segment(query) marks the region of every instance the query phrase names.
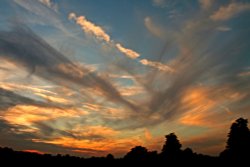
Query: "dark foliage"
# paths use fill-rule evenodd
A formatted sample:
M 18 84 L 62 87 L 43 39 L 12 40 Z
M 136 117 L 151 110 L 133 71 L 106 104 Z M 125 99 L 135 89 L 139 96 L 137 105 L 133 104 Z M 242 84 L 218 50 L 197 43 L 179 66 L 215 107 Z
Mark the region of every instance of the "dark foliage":
M 248 120 L 247 119 L 239 118 L 233 123 L 230 129 L 230 131 L 228 135 L 227 145 L 225 150 L 220 154 L 220 157 L 223 159 L 228 159 L 229 161 L 233 161 L 238 162 L 243 161 L 248 162 L 246 161 L 250 159 L 250 133 L 249 129 L 247 125 L 248 124 Z
M 162 150 L 161 155 L 163 159 L 174 160 L 178 160 L 178 156 L 179 158 L 181 153 L 181 148 L 182 146 L 177 138 L 177 136 L 173 133 L 171 133 L 165 136 L 166 138 L 165 144 L 163 146 Z

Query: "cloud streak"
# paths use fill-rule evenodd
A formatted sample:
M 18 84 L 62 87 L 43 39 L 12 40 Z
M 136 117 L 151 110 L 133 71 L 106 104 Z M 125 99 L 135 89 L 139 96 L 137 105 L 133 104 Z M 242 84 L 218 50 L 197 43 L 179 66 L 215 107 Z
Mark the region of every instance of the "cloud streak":
M 15 27 L 17 28 L 10 32 L 0 32 L 0 44 L 1 56 L 4 56 L 5 58 L 15 62 L 20 66 L 29 70 L 32 74 L 37 75 L 43 78 L 54 82 L 61 85 L 72 83 L 80 86 L 97 88 L 105 96 L 110 100 L 119 101 L 124 105 L 131 109 L 135 110 L 135 106 L 131 103 L 123 98 L 117 90 L 113 87 L 111 83 L 92 72 L 91 72 L 86 68 L 80 67 L 73 63 L 67 58 L 52 47 L 26 27 Z M 70 71 L 77 74 L 79 70 L 86 75 L 80 76 L 75 76 L 68 73 Z M 57 67 L 61 64 L 67 64 L 67 72 Z
M 92 34 L 99 39 L 104 40 L 106 42 L 110 42 L 110 37 L 105 31 L 102 27 L 96 25 L 92 22 L 88 21 L 85 16 L 81 16 L 77 17 L 75 13 L 70 13 L 68 17 L 69 19 L 73 19 L 76 23 L 76 24 L 80 25 L 83 31 L 88 34 L 88 33 Z
M 250 10 L 250 4 L 248 3 L 239 3 L 233 2 L 227 5 L 228 6 L 223 6 L 221 7 L 210 16 L 211 19 L 215 21 L 223 21 L 228 20 L 237 15 L 245 11 Z
M 142 63 L 144 65 L 148 66 L 153 67 L 161 71 L 172 73 L 175 72 L 174 69 L 173 69 L 170 67 L 159 62 L 151 61 L 150 61 L 146 59 L 142 59 L 141 61 L 140 59 L 140 63 Z
M 150 32 L 157 37 L 162 39 L 162 38 L 164 39 L 166 34 L 165 33 L 164 29 L 159 26 L 155 25 L 150 17 L 146 17 L 144 20 L 144 23 L 149 32 Z
M 128 56 L 129 58 L 134 59 L 138 58 L 140 55 L 140 54 L 130 49 L 124 48 L 121 44 L 117 43 L 116 46 L 118 50 Z
M 53 3 L 51 0 L 40 0 L 38 1 L 50 8 L 57 12 L 58 12 L 58 8 L 57 4 Z

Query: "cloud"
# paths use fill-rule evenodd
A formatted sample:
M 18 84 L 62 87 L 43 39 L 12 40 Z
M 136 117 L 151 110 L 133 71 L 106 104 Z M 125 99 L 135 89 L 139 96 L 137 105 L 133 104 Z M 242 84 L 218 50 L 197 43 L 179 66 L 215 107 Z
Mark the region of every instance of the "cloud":
M 75 154 L 73 153 L 72 153 L 71 149 L 65 148 L 50 144 L 42 143 L 32 142 L 32 139 L 34 139 L 38 137 L 35 133 L 20 131 L 18 130 L 23 126 L 14 126 L 9 124 L 5 121 L 1 119 L 0 120 L 0 132 L 2 136 L 1 135 L 0 141 L 1 145 L 8 147 L 10 147 L 16 150 L 27 150 L 27 148 L 30 150 L 38 150 L 42 152 L 50 153 L 55 154 L 62 153 Z M 21 143 L 20 145 L 20 141 L 22 141 Z
M 92 22 L 86 19 L 85 16 L 81 16 L 77 17 L 75 13 L 70 13 L 68 17 L 70 19 L 71 19 L 75 20 L 76 24 L 80 25 L 83 31 L 88 34 L 91 34 L 97 38 L 103 40 L 107 42 L 110 42 L 110 37 L 105 31 L 102 27 L 96 25 Z
M 218 31 L 226 32 L 227 31 L 231 31 L 232 29 L 230 27 L 224 26 L 220 26 L 216 28 Z
M 206 10 L 210 8 L 213 4 L 214 0 L 199 0 L 199 2 L 201 6 L 201 8 Z
M 166 0 L 151 0 L 153 1 L 153 5 L 157 6 L 158 7 L 162 7 L 162 8 L 166 6 Z
M 50 8 L 57 12 L 58 12 L 58 8 L 57 4 L 53 3 L 51 0 L 40 0 L 38 1 Z
M 62 117 L 72 118 L 76 117 L 80 117 L 82 115 L 86 115 L 89 113 L 76 108 L 62 108 L 64 109 L 57 107 L 42 107 L 29 104 L 19 104 L 21 105 L 16 105 L 16 106 L 9 109 L 1 114 L 2 119 L 6 120 L 8 122 L 13 125 L 21 125 L 26 126 L 27 129 L 32 128 L 33 124 L 33 123 L 45 121 L 54 119 Z
M 85 110 L 91 113 L 95 113 L 101 117 L 105 119 L 114 120 L 120 120 L 128 118 L 130 118 L 130 112 L 127 111 L 120 107 L 109 107 L 103 104 L 96 104 L 88 103 L 84 103 L 82 107 Z
M 133 96 L 141 94 L 145 92 L 144 88 L 139 86 L 129 86 L 127 87 L 121 87 L 120 89 L 118 88 L 120 92 L 123 96 Z
M 99 125 L 95 126 L 76 126 L 71 132 L 80 138 L 84 137 L 84 138 L 88 137 L 89 139 L 94 138 L 91 136 L 101 136 L 102 138 L 106 138 L 110 137 L 115 136 L 120 133 L 119 132 L 119 131 L 112 129 L 112 128 Z
M 76 40 L 79 40 L 84 41 L 71 31 L 69 30 L 67 25 L 62 17 L 62 15 L 59 11 L 59 8 L 57 3 L 53 0 L 13 0 L 14 3 L 25 10 L 26 11 L 20 10 L 15 10 L 16 14 L 17 15 L 15 19 L 19 22 L 15 24 L 27 24 L 43 26 L 50 26 L 55 28 L 59 30 L 63 33 L 64 36 L 72 38 Z
M 0 111 L 5 111 L 6 109 L 14 107 L 18 105 L 28 105 L 45 106 L 50 106 L 50 104 L 48 104 L 31 99 L 15 93 L 11 91 L 4 89 L 0 88 L 0 100 L 1 104 L 0 107 Z
M 4 31 L 0 32 L 0 56 L 10 60 L 14 62 L 21 67 L 29 71 L 33 74 L 63 86 L 63 85 L 68 84 L 74 84 L 81 87 L 94 88 L 100 91 L 104 96 L 111 100 L 112 99 L 117 102 L 120 101 L 124 105 L 128 107 L 133 110 L 136 110 L 136 107 L 130 102 L 124 99 L 121 95 L 113 86 L 110 82 L 90 71 L 82 66 L 80 67 L 72 62 L 62 54 L 56 50 L 25 26 L 18 26 L 13 30 L 9 32 Z M 59 68 L 61 64 L 67 65 L 67 71 L 63 70 Z M 70 75 L 73 73 L 77 74 L 80 71 L 86 75 Z
M 45 153 L 38 150 L 21 150 L 24 152 L 32 153 L 41 154 L 45 154 Z
M 149 32 L 156 36 L 156 37 L 160 38 L 164 38 L 165 36 L 165 32 L 163 28 L 158 25 L 155 25 L 150 17 L 146 17 L 144 20 L 144 23 Z
M 230 5 L 220 7 L 217 11 L 213 13 L 210 17 L 213 21 L 221 21 L 228 20 L 244 11 L 250 10 L 250 4 L 248 3 L 239 3 L 233 2 L 229 4 Z
M 144 133 L 146 141 L 151 141 L 152 139 L 152 135 L 148 129 L 145 129 Z
M 159 62 L 151 61 L 150 61 L 146 59 L 144 59 L 140 60 L 140 62 L 141 64 L 155 68 L 161 71 L 169 72 L 171 73 L 175 72 L 174 69 L 173 69 L 170 67 L 166 65 Z
M 57 139 L 47 140 L 33 140 L 34 142 L 43 143 L 54 144 L 58 146 L 62 146 L 68 148 L 73 148 L 79 152 L 83 153 L 87 153 L 88 156 L 104 156 L 108 154 L 109 153 L 115 154 L 123 152 L 128 152 L 128 149 L 133 147 L 136 145 L 140 145 L 143 143 L 142 142 L 134 137 L 126 139 L 122 138 L 104 139 L 106 138 L 95 141 L 91 140 L 80 140 L 72 138 L 66 137 L 55 138 Z M 82 151 L 80 150 L 85 149 Z
M 121 44 L 117 43 L 116 46 L 116 47 L 119 51 L 123 53 L 127 56 L 132 59 L 135 59 L 139 57 L 140 55 L 140 54 L 130 49 L 124 48 Z
M 238 76 L 243 77 L 249 77 L 250 75 L 250 71 L 242 71 L 244 72 L 240 72 L 238 75 Z
M 217 151 L 223 151 L 221 150 L 225 149 L 225 145 L 227 136 L 227 131 L 220 131 L 219 128 L 212 131 L 207 132 L 200 135 L 197 135 L 188 139 L 186 139 L 182 142 L 184 147 L 188 147 L 193 149 L 195 152 L 212 155 L 217 156 L 218 156 L 219 152 Z M 231 126 L 229 125 L 226 127 L 222 127 L 224 128 L 228 128 Z
M 108 43 L 114 43 L 112 42 L 110 37 L 105 31 L 102 27 L 96 25 L 92 22 L 88 21 L 85 16 L 81 16 L 77 17 L 75 13 L 71 13 L 68 15 L 68 19 L 72 20 L 71 19 L 75 20 L 76 24 L 80 25 L 84 32 L 88 34 L 91 34 L 98 39 L 103 40 Z M 135 59 L 139 57 L 140 55 L 140 54 L 136 52 L 131 49 L 126 48 L 119 43 L 116 43 L 115 45 L 116 49 L 117 49 L 122 53 L 128 57 L 132 59 Z
M 57 93 L 54 92 L 43 88 L 41 85 L 41 87 L 37 86 L 32 85 L 34 86 L 19 84 L 10 83 L 4 82 L 0 82 L 0 87 L 7 90 L 14 91 L 23 90 L 32 91 L 34 93 L 40 93 L 52 95 L 56 95 Z

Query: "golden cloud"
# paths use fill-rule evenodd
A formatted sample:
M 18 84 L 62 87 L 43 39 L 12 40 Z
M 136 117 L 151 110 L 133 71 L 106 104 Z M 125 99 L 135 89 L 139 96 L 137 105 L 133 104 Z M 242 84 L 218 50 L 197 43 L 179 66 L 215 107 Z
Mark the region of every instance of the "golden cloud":
M 74 19 L 76 22 L 76 24 L 80 25 L 82 29 L 85 33 L 88 33 L 93 35 L 97 38 L 103 40 L 107 42 L 110 42 L 110 37 L 105 31 L 102 27 L 96 25 L 92 22 L 86 19 L 85 16 L 81 16 L 77 17 L 75 13 L 70 13 L 68 17 L 70 19 Z
M 44 121 L 61 117 L 79 117 L 79 116 L 88 114 L 88 112 L 86 111 L 81 110 L 77 109 L 68 109 L 52 108 L 48 108 L 35 106 L 29 105 L 18 105 L 14 107 L 9 109 L 2 114 L 1 117 L 5 120 L 14 125 L 21 125 L 29 127 L 32 127 L 33 122 L 37 122 Z
M 123 53 L 128 57 L 132 59 L 135 59 L 139 57 L 140 55 L 140 54 L 130 49 L 123 47 L 119 42 L 118 44 L 117 42 L 116 47 L 119 51 Z

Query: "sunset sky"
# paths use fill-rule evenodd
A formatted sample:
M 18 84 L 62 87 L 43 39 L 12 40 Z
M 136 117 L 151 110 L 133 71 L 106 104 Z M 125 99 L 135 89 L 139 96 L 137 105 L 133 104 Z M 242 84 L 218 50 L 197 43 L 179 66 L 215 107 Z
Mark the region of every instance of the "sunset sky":
M 160 152 L 165 140 L 164 136 L 172 132 L 176 134 L 182 144 L 183 148 L 190 147 L 196 152 L 211 155 L 217 155 L 224 149 L 231 122 L 240 117 L 250 119 L 250 0 L 85 0 L 0 0 L 0 146 L 7 146 L 17 150 L 27 150 L 33 152 L 57 154 L 69 154 L 87 157 L 94 156 L 106 156 L 109 152 L 120 158 L 133 147 L 139 145 Z

